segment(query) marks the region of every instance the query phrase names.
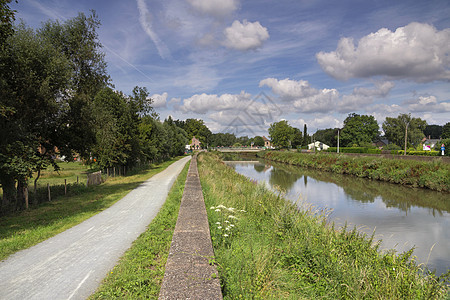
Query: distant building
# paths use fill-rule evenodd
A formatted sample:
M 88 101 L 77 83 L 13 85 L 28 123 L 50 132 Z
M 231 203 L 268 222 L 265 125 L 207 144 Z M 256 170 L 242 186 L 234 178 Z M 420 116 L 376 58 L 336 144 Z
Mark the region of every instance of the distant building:
M 201 142 L 194 136 L 191 141 L 191 142 L 190 146 L 192 150 L 196 150 L 201 149 Z
M 308 144 L 308 149 L 311 150 L 315 147 L 316 149 L 320 151 L 322 150 L 326 150 L 330 147 L 329 146 L 319 141 L 317 141 L 314 143 Z
M 373 145 L 380 149 L 381 149 L 388 145 L 389 143 L 390 142 L 386 139 L 379 139 L 373 143 Z
M 434 150 L 435 147 L 438 142 L 439 144 L 440 139 L 432 139 L 429 137 L 424 137 L 422 140 L 423 150 Z
M 264 146 L 267 148 L 272 148 L 272 145 L 270 141 L 267 137 L 264 136 L 262 137 L 264 141 Z

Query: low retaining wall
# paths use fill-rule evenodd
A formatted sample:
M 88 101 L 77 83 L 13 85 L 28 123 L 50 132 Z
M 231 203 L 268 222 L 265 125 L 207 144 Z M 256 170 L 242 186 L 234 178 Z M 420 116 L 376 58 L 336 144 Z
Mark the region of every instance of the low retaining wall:
M 197 158 L 195 154 L 191 161 L 182 198 L 178 217 L 171 244 L 164 277 L 159 296 L 159 299 L 222 299 L 222 296 L 218 274 L 216 267 L 212 262 L 214 257 L 205 205 L 197 168 Z

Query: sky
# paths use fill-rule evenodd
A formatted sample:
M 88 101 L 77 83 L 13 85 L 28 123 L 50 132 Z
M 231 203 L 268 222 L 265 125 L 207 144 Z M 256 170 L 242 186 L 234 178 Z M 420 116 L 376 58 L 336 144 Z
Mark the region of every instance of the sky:
M 16 17 L 35 29 L 48 19 L 64 21 L 74 17 L 80 12 L 89 14 L 91 9 L 95 10 L 102 24 L 98 32 L 108 66 L 108 72 L 116 89 L 130 95 L 134 86 L 146 87 L 162 120 L 170 116 L 174 119 L 198 118 L 203 120 L 213 133 L 233 133 L 239 136 L 269 135 L 267 131 L 271 123 L 286 119 L 290 125 L 302 129 L 306 123 L 309 134 L 320 129 L 342 127 L 344 119 L 351 113 L 373 115 L 381 127 L 386 117 L 396 117 L 404 112 L 423 119 L 429 124 L 443 125 L 450 121 L 450 1 L 446 0 L 326 0 L 121 0 L 20 0 L 10 6 L 17 11 Z

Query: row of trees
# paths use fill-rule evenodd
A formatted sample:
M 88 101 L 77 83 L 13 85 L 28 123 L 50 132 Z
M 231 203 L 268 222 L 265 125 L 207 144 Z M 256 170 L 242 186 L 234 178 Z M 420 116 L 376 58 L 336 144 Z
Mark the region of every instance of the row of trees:
M 102 168 L 116 166 L 131 166 L 183 154 L 190 137 L 186 130 L 170 119 L 161 122 L 152 107 L 152 101 L 146 88 L 136 87 L 130 95 L 114 90 L 106 69 L 106 64 L 97 33 L 100 22 L 94 11 L 88 16 L 81 13 L 76 17 L 65 22 L 48 21 L 35 31 L 24 24 L 14 25 L 14 12 L 9 7 L 10 0 L 0 0 L 0 128 L 0 182 L 3 192 L 1 210 L 23 207 L 28 180 L 34 175 L 36 185 L 41 170 L 52 164 L 57 170 L 56 157 L 65 157 L 68 161 L 77 156 Z
M 320 130 L 313 134 L 313 139 L 324 143 L 333 147 L 337 147 L 338 137 L 338 133 L 340 145 L 344 147 L 350 147 L 355 146 L 368 147 L 372 146 L 375 141 L 382 139 L 386 139 L 391 143 L 389 147 L 401 149 L 405 141 L 405 137 L 406 127 L 408 127 L 407 134 L 407 141 L 408 147 L 417 147 L 423 138 L 429 136 L 436 139 L 445 139 L 450 138 L 450 122 L 443 126 L 435 125 L 427 125 L 426 121 L 419 118 L 414 118 L 407 114 L 400 114 L 397 118 L 387 117 L 381 126 L 385 135 L 381 135 L 380 128 L 374 116 L 352 113 L 345 119 L 343 128 L 331 128 Z M 287 121 L 282 121 L 271 124 L 269 130 L 269 134 L 273 144 L 278 147 L 283 148 L 297 148 L 300 144 L 304 146 L 311 142 L 311 138 L 307 133 L 307 129 L 305 124 L 302 143 L 301 131 L 289 125 Z

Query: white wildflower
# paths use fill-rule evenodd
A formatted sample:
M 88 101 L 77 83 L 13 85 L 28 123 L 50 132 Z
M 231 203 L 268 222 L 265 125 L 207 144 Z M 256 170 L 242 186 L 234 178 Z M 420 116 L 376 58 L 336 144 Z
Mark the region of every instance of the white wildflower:
M 240 210 L 240 212 L 245 212 L 243 213 L 247 212 L 244 210 Z
M 233 215 L 229 215 L 228 218 L 233 219 L 239 219 Z
M 220 222 L 216 222 L 215 224 L 220 225 L 221 223 Z
M 216 228 L 221 229 L 222 229 L 222 226 L 219 226 Z
M 231 207 L 227 208 L 228 211 L 234 212 L 235 208 Z
M 220 209 L 215 209 L 216 212 L 220 212 Z
M 229 226 L 225 228 L 228 232 L 230 229 L 230 227 Z
M 233 224 L 228 225 L 231 227 L 232 227 L 236 226 Z
M 226 223 L 230 223 L 231 222 L 227 220 L 223 221 Z
M 225 209 L 227 208 L 223 205 L 221 204 L 217 206 L 217 208 L 221 208 Z
M 225 237 L 226 237 L 230 236 L 227 234 L 222 235 Z
M 213 206 L 211 206 L 210 209 L 213 210 L 216 208 Z

